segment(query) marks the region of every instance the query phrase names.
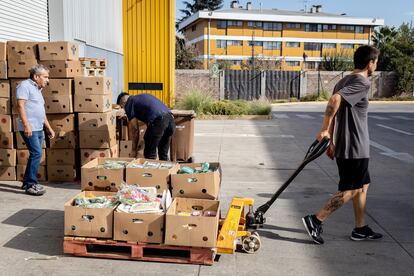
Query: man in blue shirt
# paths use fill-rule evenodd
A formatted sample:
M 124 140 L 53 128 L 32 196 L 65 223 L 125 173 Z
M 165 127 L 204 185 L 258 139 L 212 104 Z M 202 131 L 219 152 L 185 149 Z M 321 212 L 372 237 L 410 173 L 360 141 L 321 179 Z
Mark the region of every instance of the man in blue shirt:
M 55 134 L 46 117 L 44 105 L 44 100 L 42 94 L 42 90 L 47 84 L 49 80 L 49 70 L 42 65 L 36 65 L 30 69 L 30 79 L 23 81 L 17 86 L 16 95 L 19 116 L 18 125 L 19 131 L 23 138 L 30 153 L 26 169 L 24 176 L 22 188 L 25 189 L 27 194 L 37 196 L 42 195 L 46 192 L 43 186 L 39 185 L 37 181 L 37 174 L 42 156 L 43 130 L 45 127 L 50 139 L 54 138 Z
M 122 93 L 118 96 L 117 103 L 125 110 L 129 123 L 129 130 L 131 134 L 133 143 L 132 150 L 135 155 L 131 157 L 136 157 L 139 134 L 138 119 L 148 125 L 144 137 L 145 144 L 144 153 L 144 157 L 148 159 L 156 159 L 158 150 L 158 156 L 160 160 L 169 160 L 168 153 L 172 136 L 175 130 L 175 125 L 174 118 L 169 108 L 157 98 L 149 94 L 140 94 L 135 96 L 131 96 L 127 93 Z

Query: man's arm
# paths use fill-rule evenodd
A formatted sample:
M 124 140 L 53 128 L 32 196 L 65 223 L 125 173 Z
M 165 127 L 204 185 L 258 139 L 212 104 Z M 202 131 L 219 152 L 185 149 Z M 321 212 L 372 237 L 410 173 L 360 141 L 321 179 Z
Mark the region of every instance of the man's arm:
M 321 129 L 317 137 L 318 140 L 320 140 L 324 137 L 328 137 L 330 140 L 332 136 L 333 138 L 334 122 L 334 118 L 339 108 L 341 101 L 341 95 L 337 93 L 332 96 L 331 97 L 328 102 L 328 104 L 326 108 L 323 123 Z
M 18 99 L 17 101 L 18 111 L 19 116 L 24 128 L 24 133 L 26 137 L 31 137 L 32 135 L 32 131 L 29 123 L 27 117 L 25 110 L 25 106 L 26 100 L 22 99 Z
M 46 115 L 45 114 L 44 123 L 44 124 L 46 128 L 47 134 L 48 132 L 48 136 L 51 140 L 52 139 L 55 137 L 55 133 L 51 126 L 50 125 L 50 124 L 48 120 Z
M 131 119 L 133 120 L 128 121 L 128 125 L 129 137 L 132 137 L 132 150 L 131 155 L 133 155 L 129 157 L 133 157 L 136 158 L 137 154 L 137 149 L 139 142 L 139 127 L 138 120 L 135 118 Z

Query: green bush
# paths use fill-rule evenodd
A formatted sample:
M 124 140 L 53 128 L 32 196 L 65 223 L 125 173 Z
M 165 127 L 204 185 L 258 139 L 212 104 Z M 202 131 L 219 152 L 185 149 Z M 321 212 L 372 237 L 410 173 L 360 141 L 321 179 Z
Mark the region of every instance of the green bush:
M 308 94 L 300 98 L 300 101 L 306 102 L 313 101 L 325 101 L 329 100 L 329 95 L 327 91 L 322 90 L 319 94 L 319 97 L 317 93 Z
M 249 114 L 252 115 L 266 115 L 270 114 L 271 110 L 271 106 L 269 102 L 264 100 L 255 100 L 257 101 L 253 101 L 249 102 L 250 106 Z
M 209 110 L 209 106 L 213 103 L 213 98 L 207 93 L 202 91 L 196 90 L 189 92 L 182 97 L 177 103 L 177 107 L 178 109 L 189 110 L 193 110 L 198 114 L 202 114 Z

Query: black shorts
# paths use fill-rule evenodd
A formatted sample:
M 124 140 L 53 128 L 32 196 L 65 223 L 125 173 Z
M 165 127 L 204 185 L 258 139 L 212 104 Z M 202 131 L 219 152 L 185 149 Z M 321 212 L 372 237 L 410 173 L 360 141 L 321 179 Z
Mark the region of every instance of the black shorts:
M 357 189 L 362 188 L 364 184 L 368 184 L 371 182 L 369 173 L 368 168 L 369 160 L 368 158 L 360 159 L 346 159 L 336 158 L 336 161 L 338 168 L 340 180 L 339 181 L 338 190 L 341 191 L 353 190 Z

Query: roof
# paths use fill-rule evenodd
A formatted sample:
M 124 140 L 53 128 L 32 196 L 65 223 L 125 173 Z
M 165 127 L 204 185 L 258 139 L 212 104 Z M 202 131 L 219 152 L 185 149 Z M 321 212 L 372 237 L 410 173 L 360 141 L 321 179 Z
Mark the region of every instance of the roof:
M 232 20 L 255 21 L 283 22 L 300 23 L 338 24 L 349 25 L 384 26 L 384 20 L 376 18 L 364 18 L 320 12 L 314 12 L 314 13 L 299 11 L 292 11 L 273 9 L 250 9 L 250 10 L 233 8 L 231 9 L 226 9 L 214 11 L 209 11 L 205 10 L 197 12 L 178 25 L 180 30 L 200 19 Z

